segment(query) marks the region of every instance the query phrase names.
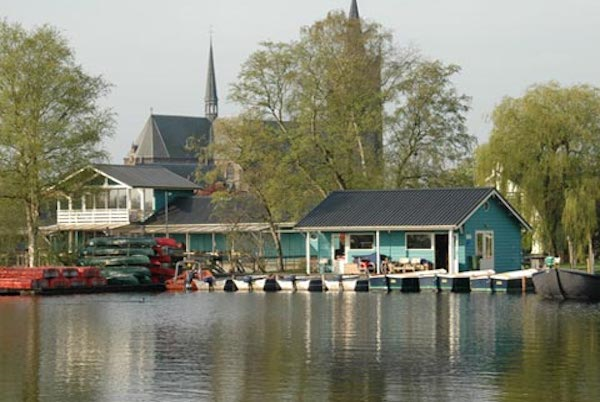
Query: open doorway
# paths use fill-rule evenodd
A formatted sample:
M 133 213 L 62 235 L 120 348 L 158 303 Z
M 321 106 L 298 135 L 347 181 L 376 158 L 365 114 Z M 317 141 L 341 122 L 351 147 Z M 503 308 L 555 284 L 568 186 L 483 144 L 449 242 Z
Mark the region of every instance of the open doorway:
M 448 270 L 448 234 L 435 234 L 435 269 L 444 269 Z

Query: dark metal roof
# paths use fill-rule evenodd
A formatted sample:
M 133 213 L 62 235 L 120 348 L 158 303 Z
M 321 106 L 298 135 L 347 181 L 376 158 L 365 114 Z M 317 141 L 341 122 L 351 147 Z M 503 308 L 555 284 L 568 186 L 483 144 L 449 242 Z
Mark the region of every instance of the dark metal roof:
M 129 186 L 136 188 L 147 188 L 177 190 L 193 190 L 199 188 L 197 185 L 186 179 L 161 166 L 155 165 L 138 165 L 134 166 L 118 165 L 93 165 L 93 168 L 112 178 Z
M 444 189 L 416 189 L 360 191 L 334 191 L 298 223 L 295 228 L 376 227 L 416 227 L 455 226 L 459 224 L 487 198 L 496 191 L 492 188 L 448 188 Z
M 199 165 L 195 163 L 178 163 L 158 162 L 151 165 L 157 166 L 161 166 L 182 177 L 191 181 L 195 181 L 195 173 Z
M 250 198 L 242 200 L 236 199 L 222 205 L 224 213 L 219 213 L 210 196 L 195 196 L 176 199 L 169 203 L 168 225 L 199 225 L 245 223 L 250 223 L 265 222 L 264 215 L 260 213 L 262 211 L 256 202 L 253 202 Z M 165 217 L 164 210 L 159 210 L 156 214 L 149 218 L 145 223 L 147 225 L 165 225 Z

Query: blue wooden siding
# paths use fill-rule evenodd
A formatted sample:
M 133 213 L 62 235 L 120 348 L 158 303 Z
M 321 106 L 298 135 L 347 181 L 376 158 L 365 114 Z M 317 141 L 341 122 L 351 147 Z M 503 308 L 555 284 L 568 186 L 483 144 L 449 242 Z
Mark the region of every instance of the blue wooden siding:
M 332 233 L 319 233 L 318 238 L 318 243 L 317 256 L 318 260 L 325 259 L 331 260 L 331 249 Z
M 493 198 L 488 201 L 488 207 L 483 206 L 464 224 L 464 232 L 461 236 L 462 253 L 464 256 L 462 262 L 467 270 L 472 268 L 472 258 L 475 254 L 476 231 L 492 231 L 494 234 L 494 269 L 498 272 L 504 272 L 521 268 L 521 226 L 519 222 L 510 211 L 503 206 L 497 199 Z M 470 235 L 470 239 L 467 239 L 467 235 Z
M 294 258 L 298 258 L 305 257 L 306 250 L 306 246 L 305 237 L 303 233 L 281 233 L 281 239 L 283 254 L 287 257 Z
M 284 258 L 301 258 L 305 257 L 306 249 L 305 237 L 304 233 L 297 232 L 299 233 L 281 233 L 280 236 L 282 251 Z M 277 251 L 271 236 L 270 234 L 265 234 L 265 257 L 272 258 L 277 257 Z
M 212 234 L 190 234 L 190 243 L 189 247 L 191 251 L 208 252 L 212 251 Z

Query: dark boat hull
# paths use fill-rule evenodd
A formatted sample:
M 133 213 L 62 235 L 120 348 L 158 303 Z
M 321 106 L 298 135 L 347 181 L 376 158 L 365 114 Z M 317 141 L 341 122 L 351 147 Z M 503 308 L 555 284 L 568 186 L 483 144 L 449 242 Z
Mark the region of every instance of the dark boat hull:
M 423 276 L 419 277 L 419 288 L 422 292 L 424 290 L 439 291 L 439 279 L 437 275 L 429 275 L 427 276 Z
M 532 279 L 534 284 L 536 293 L 544 297 L 549 298 L 570 299 L 577 300 L 600 301 L 600 275 L 594 275 L 572 270 L 558 269 L 551 269 L 534 274 Z
M 407 278 L 400 278 L 388 277 L 388 287 L 390 291 L 415 292 L 419 292 L 419 280 L 417 277 Z
M 501 293 L 526 293 L 533 292 L 534 288 L 533 283 L 531 278 L 498 278 L 492 280 L 492 287 L 494 292 Z
M 369 277 L 369 290 L 372 291 L 389 291 L 388 278 L 384 275 L 380 275 L 376 276 L 373 276 Z
M 441 291 L 448 291 L 455 292 L 459 293 L 470 292 L 470 277 L 457 277 L 439 276 L 439 287 Z
M 479 277 L 471 278 L 470 281 L 470 290 L 473 292 L 491 292 L 492 290 L 492 281 L 489 276 L 487 277 Z

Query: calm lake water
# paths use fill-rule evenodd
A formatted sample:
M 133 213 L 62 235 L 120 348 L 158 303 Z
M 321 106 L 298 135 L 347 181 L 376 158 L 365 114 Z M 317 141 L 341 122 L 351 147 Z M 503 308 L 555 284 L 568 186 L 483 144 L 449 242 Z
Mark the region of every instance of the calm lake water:
M 357 293 L 323 294 L 252 293 L 248 294 L 213 293 L 167 294 L 152 295 L 126 294 L 46 297 L 0 298 L 0 401 L 280 401 L 413 401 L 468 401 L 600 401 L 600 304 L 561 303 L 542 300 L 533 295 Z

